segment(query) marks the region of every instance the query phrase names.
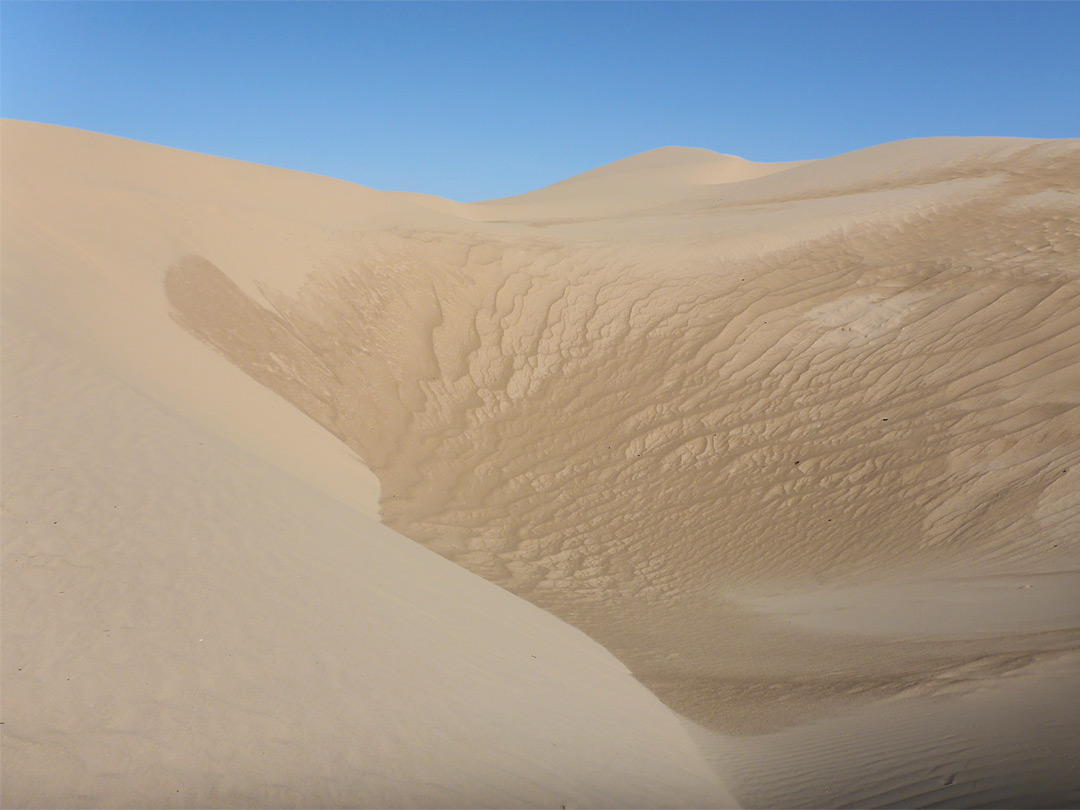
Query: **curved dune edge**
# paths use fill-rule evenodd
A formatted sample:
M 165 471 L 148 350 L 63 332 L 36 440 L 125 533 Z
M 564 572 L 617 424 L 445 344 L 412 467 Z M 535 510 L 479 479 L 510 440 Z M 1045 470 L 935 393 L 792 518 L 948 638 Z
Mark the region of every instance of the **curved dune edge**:
M 683 165 L 652 167 L 632 183 L 618 167 L 582 176 L 566 200 L 548 191 L 466 206 L 50 127 L 4 122 L 4 330 L 12 312 L 184 419 L 357 514 L 380 514 L 388 525 L 584 630 L 610 650 L 667 705 L 709 730 L 698 741 L 742 800 L 756 804 L 815 804 L 815 779 L 846 756 L 828 723 L 853 711 L 873 719 L 877 704 L 971 693 L 1077 650 L 1080 624 L 1073 586 L 1078 563 L 1077 322 L 1078 144 L 1004 139 L 932 139 L 887 145 L 728 182 L 688 175 Z M 844 801 L 885 804 L 919 780 L 918 746 L 952 757 L 958 749 L 928 745 L 925 728 L 873 738 L 877 761 L 892 782 L 852 777 Z M 669 796 L 668 804 L 730 802 L 683 735 L 652 773 L 708 799 Z M 1026 797 L 1014 748 L 1002 744 L 977 761 L 997 769 L 997 797 Z M 957 606 L 976 622 L 936 625 L 933 611 Z M 1012 712 L 987 689 L 985 716 Z M 999 600 L 1002 580 L 1031 596 Z M 804 728 L 811 741 L 769 747 Z M 772 761 L 803 782 L 769 775 Z
M 177 417 L 72 353 L 4 321 L 3 807 L 343 807 L 730 806 L 734 804 L 672 714 L 601 647 L 553 617 L 470 574 L 196 425 Z

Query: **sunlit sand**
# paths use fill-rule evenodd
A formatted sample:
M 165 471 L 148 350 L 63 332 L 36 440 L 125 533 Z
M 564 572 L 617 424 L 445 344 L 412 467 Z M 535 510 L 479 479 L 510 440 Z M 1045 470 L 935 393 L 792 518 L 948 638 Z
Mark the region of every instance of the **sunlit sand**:
M 519 197 L 463 205 L 47 125 L 3 122 L 3 806 L 1026 806 L 1080 803 L 1080 141 L 945 137 L 892 143 L 819 161 L 761 165 L 700 149 L 656 149 Z

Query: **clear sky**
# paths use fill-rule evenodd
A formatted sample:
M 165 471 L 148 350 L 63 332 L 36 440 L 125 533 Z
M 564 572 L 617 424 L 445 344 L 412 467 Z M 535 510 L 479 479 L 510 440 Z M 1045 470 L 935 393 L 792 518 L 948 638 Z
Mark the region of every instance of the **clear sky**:
M 659 145 L 699 146 L 764 162 L 816 158 L 902 138 L 936 135 L 1080 136 L 1080 3 L 585 3 L 442 3 L 8 2 L 0 4 L 0 113 L 5 117 L 56 123 L 202 152 L 334 176 L 382 189 L 420 191 L 465 201 L 520 193 Z

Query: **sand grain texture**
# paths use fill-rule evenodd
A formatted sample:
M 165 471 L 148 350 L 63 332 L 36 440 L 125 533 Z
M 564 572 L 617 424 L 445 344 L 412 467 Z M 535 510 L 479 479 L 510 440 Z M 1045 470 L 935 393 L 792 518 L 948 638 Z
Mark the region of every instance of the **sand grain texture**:
M 236 649 L 290 617 L 279 644 L 296 657 L 344 643 L 372 614 L 402 625 L 376 642 L 426 633 L 429 624 L 370 595 L 399 592 L 362 564 L 368 545 L 383 536 L 401 556 L 396 576 L 431 570 L 430 606 L 458 588 L 478 605 L 473 615 L 438 618 L 477 645 L 471 654 L 420 641 L 410 645 L 420 673 L 366 687 L 380 701 L 402 700 L 400 745 L 475 721 L 483 739 L 514 740 L 514 760 L 496 775 L 477 772 L 480 742 L 423 758 L 443 766 L 415 792 L 419 765 L 393 746 L 350 755 L 370 773 L 400 772 L 397 787 L 296 788 L 293 803 L 554 803 L 556 768 L 573 804 L 721 804 L 730 801 L 717 775 L 748 805 L 1057 804 L 1080 800 L 1079 718 L 1053 708 L 1079 704 L 1080 580 L 1080 142 L 984 138 L 908 140 L 809 163 L 760 165 L 702 150 L 657 149 L 520 197 L 462 205 L 39 125 L 4 122 L 3 209 L 5 351 L 5 513 L 35 520 L 80 489 L 70 482 L 43 489 L 35 460 L 84 447 L 76 468 L 102 482 L 133 476 L 114 500 L 165 490 L 178 500 L 143 498 L 145 566 L 160 580 L 189 549 L 213 550 L 222 583 L 245 578 L 237 604 L 262 617 L 266 588 L 295 560 L 320 609 L 282 610 L 282 620 L 236 622 Z M 52 566 L 70 565 L 78 535 L 31 532 L 16 519 L 5 531 L 5 604 L 41 631 L 5 630 L 5 709 L 56 704 L 66 682 L 11 673 L 12 649 L 59 662 L 72 617 L 34 584 L 22 556 L 47 545 Z M 127 453 L 132 470 L 104 465 L 116 410 L 73 407 L 43 433 L 9 421 L 9 412 L 48 414 L 82 372 L 110 380 L 173 426 Z M 72 772 L 56 752 L 86 745 L 107 697 L 135 718 L 139 688 L 98 678 L 81 727 L 20 743 L 5 720 L 5 796 L 28 766 Z M 550 623 L 550 648 L 574 659 L 510 688 L 500 633 L 514 634 L 515 614 Z M 202 462 L 149 462 L 174 437 L 191 433 L 253 470 L 151 486 L 154 473 L 182 476 Z M 593 759 L 539 757 L 540 738 L 523 732 L 536 711 L 568 719 L 567 732 Z M 268 722 L 298 710 L 290 700 L 325 677 L 306 662 L 301 673 L 264 687 Z M 190 585 L 154 613 L 140 612 L 138 645 L 180 643 L 162 627 L 204 586 Z M 91 516 L 101 501 L 89 483 L 64 514 L 107 542 L 120 530 Z M 413 690 L 466 696 L 455 720 L 403 698 Z M 232 796 L 253 798 L 259 766 L 218 766 Z M 85 766 L 73 803 L 103 802 L 101 764 Z M 155 744 L 205 749 L 158 719 L 139 732 Z M 369 740 L 327 720 L 315 751 Z M 430 667 L 470 672 L 484 672 L 467 687 L 431 686 Z M 317 691 L 326 701 L 362 676 L 346 661 Z M 116 576 L 106 554 L 89 553 L 86 581 Z M 184 686 L 204 708 L 213 684 L 193 669 Z M 134 597 L 114 588 L 88 600 L 129 610 Z M 669 708 L 638 687 L 601 648 L 526 602 L 585 632 Z M 368 646 L 364 665 L 394 669 L 386 652 Z M 219 745 L 259 735 L 242 722 Z M 500 727 L 478 704 L 514 712 Z M 864 765 L 853 769 L 849 740 L 859 738 Z M 592 722 L 570 722 L 582 704 L 598 714 Z M 446 565 L 399 534 L 472 572 Z M 346 764 L 321 762 L 327 780 Z M 231 612 L 212 600 L 207 617 Z

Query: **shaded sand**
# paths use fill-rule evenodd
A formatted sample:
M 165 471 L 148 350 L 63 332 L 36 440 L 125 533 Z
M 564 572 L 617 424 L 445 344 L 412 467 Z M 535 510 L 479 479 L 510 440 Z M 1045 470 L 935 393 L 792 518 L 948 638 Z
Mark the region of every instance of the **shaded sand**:
M 703 747 L 747 807 L 1075 807 L 1080 800 L 1076 774 L 1080 771 L 1080 756 L 1075 739 L 1080 717 L 1077 683 L 1080 678 L 1080 657 L 1071 656 L 992 680 L 978 678 L 956 690 L 927 694 L 907 694 L 847 711 L 808 725 L 734 742 L 694 728 Z
M 374 532 L 374 494 L 386 525 L 579 629 L 611 652 L 690 728 L 699 745 L 642 691 L 619 714 L 650 770 L 599 750 L 572 803 L 700 805 L 727 801 L 714 772 L 748 805 L 1054 804 L 1079 794 L 1076 715 L 1041 721 L 1078 691 L 1080 532 L 1080 142 L 985 138 L 906 141 L 803 164 L 758 165 L 701 150 L 657 149 L 520 197 L 467 205 L 415 195 L 382 193 L 334 181 L 42 125 L 3 123 L 4 322 L 46 334 L 74 367 L 99 369 L 227 450 L 346 509 L 358 537 Z M 455 750 L 459 794 L 433 779 L 430 802 L 454 805 L 491 793 L 467 747 Z M 278 496 L 270 508 L 219 498 L 219 512 L 262 526 L 263 515 L 322 513 L 302 498 Z M 519 748 L 516 771 L 553 790 L 520 720 L 501 729 Z M 188 499 L 183 530 L 218 548 L 209 495 Z M 58 660 L 69 618 L 55 605 L 29 647 Z M 545 686 L 566 708 L 608 690 L 590 674 Z M 134 777 L 86 768 L 85 804 Z M 5 618 L 4 706 L 30 705 L 11 664 Z M 584 718 L 572 728 L 623 745 L 623 731 Z M 360 559 L 333 563 L 343 580 L 379 585 L 382 575 L 356 574 Z M 508 688 L 503 671 L 480 666 L 491 678 L 475 685 L 475 699 Z M 5 557 L 5 601 L 31 591 Z M 552 646 L 582 651 L 580 636 L 555 622 Z M 321 676 L 313 672 L 270 690 L 282 701 Z M 5 421 L 5 479 L 27 480 L 31 462 L 10 463 Z M 404 786 L 363 800 L 403 805 L 416 801 Z M 433 686 L 425 668 L 384 699 Z M 447 621 L 484 640 L 489 632 L 475 615 Z M 340 725 L 326 729 L 325 745 L 365 739 Z M 129 686 L 94 680 L 96 687 L 128 706 Z M 274 535 L 281 554 L 312 561 L 286 534 Z M 109 435 L 107 420 L 89 416 L 79 435 Z M 458 571 L 480 603 L 497 591 Z M 443 734 L 447 721 L 432 713 L 425 734 Z M 5 792 L 21 771 L 4 756 Z M 23 510 L 36 517 L 49 497 L 39 493 Z M 549 797 L 509 790 L 522 803 L 547 803 Z M 306 587 L 318 594 L 322 568 L 311 568 Z M 409 758 L 390 750 L 375 771 Z M 296 622 L 296 648 L 310 647 L 303 627 Z M 1021 718 L 1016 736 L 993 731 Z M 49 452 L 29 440 L 26 460 Z M 850 740 L 868 757 L 855 768 Z M 169 510 L 149 499 L 148 516 Z

